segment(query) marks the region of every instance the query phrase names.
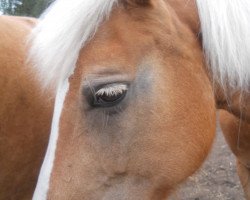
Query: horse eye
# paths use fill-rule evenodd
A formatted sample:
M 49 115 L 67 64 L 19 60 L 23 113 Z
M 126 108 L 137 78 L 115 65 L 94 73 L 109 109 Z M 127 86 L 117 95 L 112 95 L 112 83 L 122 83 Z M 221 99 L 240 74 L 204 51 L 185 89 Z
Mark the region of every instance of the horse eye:
M 123 84 L 120 84 L 116 85 L 109 85 L 102 88 L 98 90 L 95 94 L 93 105 L 95 107 L 111 107 L 116 105 L 120 103 L 125 97 L 127 93 L 127 85 Z

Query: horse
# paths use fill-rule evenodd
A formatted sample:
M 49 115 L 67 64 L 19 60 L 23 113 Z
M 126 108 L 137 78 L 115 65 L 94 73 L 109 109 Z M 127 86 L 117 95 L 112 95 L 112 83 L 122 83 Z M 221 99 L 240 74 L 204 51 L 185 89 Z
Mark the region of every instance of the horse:
M 49 90 L 46 97 L 40 93 L 42 89 L 37 82 L 31 75 L 30 70 L 26 63 L 27 48 L 26 47 L 26 38 L 30 33 L 31 29 L 35 26 L 36 20 L 31 18 L 23 17 L 0 16 L 0 91 L 1 95 L 0 100 L 0 164 L 1 168 L 0 173 L 0 199 L 31 199 L 35 188 L 40 167 L 44 157 L 48 140 L 53 111 L 53 94 L 48 100 Z
M 1 50 L 1 54 L 6 55 L 1 62 L 8 64 L 9 68 L 3 70 L 3 84 L 8 86 L 4 95 L 9 96 L 9 91 L 16 89 L 17 95 L 11 96 L 13 103 L 5 112 L 1 113 L 1 138 L 1 163 L 6 162 L 1 178 L 7 173 L 14 176 L 5 178 L 3 185 L 8 182 L 13 184 L 1 193 L 3 199 L 14 198 L 14 189 L 21 189 L 19 199 L 31 196 L 31 191 L 35 188 L 33 200 L 56 199 L 100 199 L 104 200 L 111 199 L 163 200 L 169 197 L 176 187 L 199 169 L 211 149 L 215 133 L 216 109 L 222 109 L 220 117 L 225 137 L 239 133 L 229 127 L 231 122 L 224 114 L 248 121 L 248 92 L 250 73 L 248 66 L 250 47 L 248 42 L 250 30 L 249 17 L 249 2 L 245 1 L 177 0 L 95 0 L 91 1 L 77 0 L 58 0 L 47 10 L 33 30 L 22 22 L 18 23 L 23 32 L 13 29 L 5 38 L 18 38 L 8 43 Z M 26 149 L 29 162 L 24 162 L 26 174 L 22 176 L 19 169 L 11 169 L 10 165 L 15 161 L 19 164 L 24 158 L 23 154 Z M 27 47 L 23 44 L 29 32 L 32 32 Z M 11 163 L 6 160 L 9 156 L 6 152 L 14 155 Z M 9 105 L 7 97 L 1 106 Z M 21 148 L 10 151 L 9 144 L 15 149 L 17 145 Z M 247 163 L 239 159 L 242 165 L 247 169 Z M 30 186 L 19 184 L 22 179 Z M 43 163 L 38 177 L 39 166 L 43 159 Z M 20 81 L 12 74 L 20 74 Z M 247 134 L 247 126 L 240 131 Z M 9 22 L 9 26 L 15 26 L 14 22 Z M 25 52 L 29 52 L 27 63 Z M 13 46 L 18 51 L 13 54 Z M 0 36 L 5 34 L 1 28 Z M 12 139 L 8 136 L 11 129 Z M 16 48 L 15 43 L 22 43 Z M 243 148 L 246 155 L 248 148 Z M 234 144 L 228 140 L 232 148 Z M 240 177 L 243 171 L 239 170 Z M 45 146 L 48 141 L 47 151 Z

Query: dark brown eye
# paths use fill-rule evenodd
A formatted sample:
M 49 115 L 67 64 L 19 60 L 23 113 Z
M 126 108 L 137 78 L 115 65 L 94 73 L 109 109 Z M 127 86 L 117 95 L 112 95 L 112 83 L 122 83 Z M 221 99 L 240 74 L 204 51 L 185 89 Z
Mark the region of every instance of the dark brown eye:
M 93 106 L 98 107 L 110 107 L 114 106 L 118 104 L 125 98 L 127 91 L 127 85 L 123 84 L 113 84 L 104 87 L 98 90 L 95 94 L 94 103 L 93 101 Z
M 111 96 L 109 96 L 105 94 L 96 96 L 96 101 L 94 105 L 104 107 L 109 107 L 114 106 L 121 102 L 124 98 L 126 94 L 126 92 L 124 92 L 120 94 L 115 94 Z
M 121 98 L 122 98 L 124 94 L 122 93 L 118 93 L 120 94 L 114 94 L 110 96 L 106 94 L 101 95 L 96 97 L 98 101 L 99 100 L 100 101 L 109 103 L 110 102 L 115 102 Z

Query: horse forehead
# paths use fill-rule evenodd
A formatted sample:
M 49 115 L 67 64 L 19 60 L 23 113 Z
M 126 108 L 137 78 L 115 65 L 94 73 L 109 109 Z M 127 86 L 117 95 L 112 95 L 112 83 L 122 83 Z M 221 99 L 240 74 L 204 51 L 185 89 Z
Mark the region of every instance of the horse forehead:
M 117 63 L 124 66 L 128 67 L 135 64 L 137 62 L 141 62 L 144 56 L 153 57 L 152 50 L 155 50 L 156 44 L 155 38 L 161 38 L 163 30 L 157 31 L 161 33 L 159 33 L 152 31 L 156 25 L 151 23 L 146 20 L 139 22 L 135 19 L 123 11 L 119 12 L 117 10 L 110 16 L 109 20 L 102 24 L 95 35 L 88 43 L 80 52 L 78 61 L 81 65 L 92 66 L 94 65 L 99 66 L 116 65 Z
M 152 41 L 149 41 L 148 38 L 141 38 L 136 41 L 134 37 L 127 36 L 122 35 L 122 32 L 118 33 L 115 31 L 104 30 L 99 32 L 96 37 L 92 39 L 87 46 L 82 49 L 79 55 L 78 62 L 77 66 L 83 66 L 84 70 L 86 71 L 90 70 L 94 71 L 101 68 L 104 71 L 106 71 L 105 68 L 113 71 L 134 72 L 136 66 L 143 61 L 146 54 L 151 51 L 150 44 L 152 44 Z M 151 55 L 146 57 L 152 57 Z
M 95 35 L 81 51 L 78 60 L 78 65 L 84 66 L 84 73 L 97 69 L 110 67 L 110 69 L 117 69 L 124 72 L 131 73 L 136 71 L 136 66 L 143 62 L 145 57 L 152 62 L 154 56 L 158 58 L 161 54 L 158 50 L 167 52 L 168 56 L 178 57 L 178 59 L 182 59 L 179 55 L 183 53 L 180 46 L 185 46 L 184 41 L 178 38 L 177 32 L 181 31 L 185 33 L 188 32 L 187 36 L 193 33 L 186 29 L 186 24 L 183 28 L 182 23 L 174 23 L 181 19 L 175 14 L 175 9 L 181 9 L 179 4 L 169 3 L 170 10 L 163 16 L 160 19 L 158 15 L 151 14 L 143 10 L 128 11 L 120 8 L 115 8 L 108 20 L 101 25 Z M 156 44 L 157 42 L 161 42 L 161 40 L 164 40 L 164 44 Z M 160 26 L 164 21 L 164 27 Z M 158 24 L 157 20 L 162 21 Z M 177 26 L 174 29 L 173 26 Z

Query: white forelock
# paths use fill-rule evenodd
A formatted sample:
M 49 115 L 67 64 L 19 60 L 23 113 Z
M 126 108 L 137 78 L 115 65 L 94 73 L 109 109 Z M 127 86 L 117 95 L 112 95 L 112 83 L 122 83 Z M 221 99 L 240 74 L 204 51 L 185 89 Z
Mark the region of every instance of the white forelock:
M 243 90 L 250 91 L 250 81 L 250 0 L 196 0 L 200 19 L 203 42 L 203 46 L 207 60 L 211 68 L 214 79 L 220 83 L 223 89 Z
M 43 15 L 32 34 L 32 44 L 30 52 L 30 57 L 45 87 L 53 82 L 56 86 L 70 75 L 74 69 L 79 55 L 80 50 L 94 34 L 99 26 L 109 15 L 114 5 L 119 0 L 57 0 Z M 204 51 L 215 80 L 219 82 L 224 89 L 229 88 L 237 90 L 249 90 L 250 84 L 250 0 L 196 0 L 200 19 L 203 42 Z
M 109 15 L 114 5 L 118 0 L 56 0 L 51 6 L 42 16 L 39 23 L 34 29 L 31 36 L 31 41 L 32 41 L 30 53 L 30 59 L 33 63 L 42 81 L 43 86 L 45 87 L 52 83 L 57 87 L 60 82 L 67 79 L 70 74 L 74 71 L 80 50 L 94 34 L 99 26 Z

